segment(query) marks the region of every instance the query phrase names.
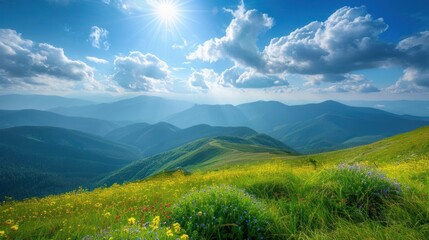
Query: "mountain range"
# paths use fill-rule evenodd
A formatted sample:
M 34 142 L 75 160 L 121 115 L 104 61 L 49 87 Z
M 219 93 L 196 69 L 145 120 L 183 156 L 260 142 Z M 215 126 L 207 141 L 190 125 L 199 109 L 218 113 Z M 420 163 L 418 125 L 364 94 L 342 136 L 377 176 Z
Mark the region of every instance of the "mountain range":
M 93 102 L 79 99 L 71 98 L 67 98 L 58 96 L 38 95 L 29 95 L 11 94 L 6 95 L 0 95 L 0 109 L 7 110 L 21 110 L 25 109 L 48 110 L 53 108 L 64 107 L 74 107 L 87 105 L 95 103 Z
M 140 154 L 138 150 L 132 147 L 116 143 L 88 134 L 72 130 L 53 127 L 34 127 L 17 127 L 5 129 L 0 129 L 0 162 L 1 166 L 0 175 L 0 196 L 12 196 L 16 198 L 39 196 L 73 190 L 80 186 L 89 186 L 95 181 L 110 172 L 140 158 Z
M 96 135 L 104 135 L 121 126 L 115 123 L 103 120 L 91 118 L 79 117 L 70 117 L 61 115 L 46 111 L 32 110 L 0 110 L 0 128 L 6 128 L 22 126 L 48 126 L 64 128 L 76 130 Z
M 103 136 L 124 125 L 131 125 L 106 136 L 110 139 L 137 146 L 148 155 L 159 153 L 159 151 L 152 151 L 150 146 L 142 146 L 151 142 L 147 138 L 154 139 L 154 144 L 164 151 L 177 146 L 169 143 L 168 137 L 181 138 L 171 133 L 177 131 L 176 127 L 184 129 L 203 124 L 222 127 L 245 127 L 250 128 L 260 133 L 264 133 L 281 141 L 286 145 L 302 153 L 313 153 L 345 148 L 370 143 L 386 137 L 411 130 L 429 124 L 429 118 L 395 114 L 378 109 L 362 107 L 353 107 L 332 101 L 327 101 L 320 103 L 290 106 L 274 101 L 261 101 L 237 105 L 194 105 L 188 102 L 172 100 L 149 96 L 141 96 L 109 103 L 91 104 L 83 106 L 67 107 L 60 107 L 50 110 L 60 114 L 54 117 L 65 119 L 60 121 L 41 120 L 33 115 L 41 115 L 40 111 L 10 119 L 0 119 L 0 127 L 7 127 L 29 125 L 55 126 L 73 129 Z M 165 127 L 153 126 L 143 130 L 139 130 L 143 123 L 155 124 L 160 122 L 169 123 L 174 126 Z M 133 133 L 126 137 L 115 137 L 114 134 L 125 134 L 136 130 L 142 134 Z M 87 120 L 75 119 L 71 121 L 64 115 L 79 117 Z M 79 124 L 88 120 L 93 118 L 92 123 Z M 96 118 L 103 122 L 94 123 Z M 197 133 L 198 137 L 204 133 Z M 189 140 L 196 139 L 190 136 Z M 182 144 L 187 141 L 178 142 Z M 162 139 L 163 134 L 166 138 Z
M 161 122 L 153 125 L 142 123 L 134 124 L 113 130 L 104 137 L 110 140 L 115 141 L 134 146 L 140 149 L 145 156 L 151 156 L 174 148 L 198 139 L 212 137 L 228 136 L 237 137 L 248 137 L 257 135 L 257 132 L 247 127 L 214 127 L 204 124 L 193 126 L 185 129 L 181 129 L 165 122 Z M 275 147 L 294 151 L 280 141 L 274 139 L 270 139 L 271 143 L 276 142 Z
M 51 111 L 68 116 L 77 116 L 82 117 L 97 118 L 112 121 L 126 121 L 139 122 L 156 123 L 171 115 L 182 111 L 194 105 L 188 102 L 183 101 L 171 100 L 158 97 L 146 96 L 140 96 L 132 98 L 109 103 L 93 104 L 84 106 L 68 107 L 62 107 L 51 109 Z
M 187 127 L 204 123 L 216 126 L 245 126 L 269 135 L 280 140 L 287 145 L 303 153 L 319 152 L 366 144 L 387 137 L 423 126 L 428 125 L 429 121 L 425 118 L 398 115 L 372 108 L 352 107 L 333 101 L 328 101 L 316 104 L 288 106 L 278 102 L 265 102 L 261 101 L 236 106 L 228 105 L 198 105 L 169 117 L 166 121 L 180 127 Z

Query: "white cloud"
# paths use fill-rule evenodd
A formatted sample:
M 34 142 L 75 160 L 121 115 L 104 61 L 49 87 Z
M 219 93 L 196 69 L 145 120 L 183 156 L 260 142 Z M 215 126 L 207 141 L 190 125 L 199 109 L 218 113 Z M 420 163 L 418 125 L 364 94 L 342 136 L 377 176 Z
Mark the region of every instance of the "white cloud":
M 273 19 L 255 10 L 246 10 L 244 4 L 241 4 L 236 11 L 226 10 L 234 16 L 226 30 L 225 36 L 211 39 L 198 46 L 196 50 L 186 57 L 190 60 L 200 59 L 212 63 L 224 58 L 234 61 L 234 66 L 223 73 L 220 81 L 223 85 L 227 85 L 235 87 L 264 88 L 275 86 L 283 86 L 289 84 L 281 77 L 287 74 L 302 74 L 312 81 L 310 85 L 319 82 L 332 82 L 351 81 L 344 76 L 356 70 L 379 67 L 391 64 L 389 60 L 398 54 L 393 45 L 388 44 L 379 40 L 379 35 L 389 28 L 382 18 L 375 19 L 366 11 L 365 7 L 344 7 L 336 11 L 324 22 L 313 22 L 292 32 L 286 36 L 272 39 L 270 43 L 262 52 L 258 49 L 257 42 L 258 38 L 273 26 Z M 361 89 L 352 89 L 342 85 L 342 89 L 349 91 L 377 91 L 371 84 L 360 84 Z
M 170 74 L 171 72 L 169 66 L 155 55 L 149 53 L 145 54 L 137 51 L 133 51 L 126 57 L 116 56 L 114 62 L 116 72 L 112 77 L 112 79 L 125 89 L 133 91 L 166 91 L 166 84 L 171 78 Z
M 401 78 L 392 86 L 387 89 L 394 93 L 413 92 L 428 91 L 429 89 L 429 31 L 425 31 L 418 34 L 414 36 L 409 37 L 403 40 L 398 43 L 397 48 L 402 54 L 400 61 L 403 66 L 405 66 L 404 72 Z
M 8 29 L 0 29 L 0 87 L 22 87 L 20 88 L 39 86 L 50 86 L 62 84 L 66 87 L 82 82 L 94 82 L 94 69 L 81 61 L 69 59 L 65 54 L 63 48 L 58 48 L 46 43 L 41 43 L 37 44 L 24 38 L 14 30 Z
M 206 91 L 207 90 L 216 83 L 218 76 L 218 74 L 212 69 L 202 69 L 199 71 L 193 71 L 190 76 L 188 80 L 188 84 L 191 88 L 202 91 Z
M 220 76 L 218 80 L 219 84 L 226 87 L 247 88 L 267 88 L 275 86 L 287 86 L 288 82 L 284 79 L 279 77 L 276 75 L 269 75 L 260 73 L 253 69 L 249 68 L 245 69 L 238 67 L 232 67 L 232 68 L 225 70 Z
M 273 19 L 266 14 L 262 14 L 255 10 L 246 10 L 243 2 L 236 11 L 225 9 L 232 14 L 233 18 L 226 30 L 225 37 L 211 39 L 198 46 L 196 50 L 186 57 L 190 60 L 200 59 L 209 62 L 215 62 L 223 58 L 227 58 L 233 61 L 238 66 L 261 68 L 263 64 L 261 54 L 258 49 L 257 44 L 258 37 L 273 26 Z
M 93 47 L 98 48 L 102 47 L 103 48 L 107 51 L 110 47 L 110 45 L 107 39 L 108 37 L 108 30 L 101 28 L 97 26 L 92 26 L 91 28 L 91 32 L 89 36 L 89 40 L 90 40 Z
M 344 76 L 345 80 L 335 83 L 330 86 L 326 88 L 322 88 L 316 89 L 315 88 L 316 92 L 329 92 L 344 93 L 348 92 L 357 93 L 367 93 L 380 92 L 380 90 L 373 85 L 371 81 L 367 80 L 363 75 L 357 74 L 345 74 Z
M 344 7 L 334 12 L 325 22 L 320 22 L 316 21 L 294 31 L 286 36 L 272 39 L 270 43 L 264 50 L 264 57 L 267 63 L 267 71 L 273 73 L 284 72 L 313 75 L 322 74 L 326 74 L 330 76 L 323 77 L 323 80 L 334 82 L 344 80 L 341 76 L 347 73 L 357 70 L 379 67 L 388 64 L 388 59 L 395 56 L 394 47 L 379 40 L 379 35 L 385 31 L 388 27 L 382 18 L 373 19 L 371 15 L 367 13 L 365 7 Z
M 104 59 L 99 58 L 90 56 L 86 56 L 86 59 L 92 62 L 99 64 L 106 64 L 110 62 Z
M 188 45 L 188 43 L 186 39 L 183 39 L 183 42 L 180 44 L 173 44 L 171 47 L 174 49 L 183 49 L 187 47 Z
M 394 93 L 406 93 L 425 92 L 429 90 L 429 70 L 411 67 L 404 70 L 401 78 L 393 85 L 387 88 L 388 91 Z

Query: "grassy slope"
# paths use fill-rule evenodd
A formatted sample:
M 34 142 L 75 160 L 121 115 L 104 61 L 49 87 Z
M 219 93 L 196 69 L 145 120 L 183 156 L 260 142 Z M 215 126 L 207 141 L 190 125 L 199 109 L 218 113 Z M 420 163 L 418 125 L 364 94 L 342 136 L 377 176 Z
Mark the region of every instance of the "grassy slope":
M 168 221 L 174 204 L 180 201 L 182 195 L 210 185 L 226 184 L 247 190 L 264 204 L 266 213 L 272 214 L 274 220 L 269 227 L 272 234 L 269 238 L 282 239 L 427 239 L 429 235 L 429 175 L 429 158 L 428 154 L 429 128 L 425 127 L 412 132 L 400 135 L 366 146 L 345 150 L 309 156 L 262 156 L 255 164 L 223 166 L 221 170 L 198 170 L 188 176 L 180 172 L 162 174 L 143 181 L 114 186 L 89 192 L 76 192 L 39 199 L 3 203 L 0 207 L 0 227 L 10 238 L 53 239 L 80 238 L 88 236 L 98 239 L 113 237 L 135 239 L 139 237 L 151 236 L 147 229 L 130 226 L 128 219 L 134 217 L 138 224 L 148 222 L 155 216 L 160 216 L 162 221 Z M 342 210 L 354 210 L 340 199 L 333 199 L 336 188 L 330 191 L 336 179 L 330 180 L 332 168 L 340 162 L 357 162 L 373 166 L 400 182 L 403 190 L 399 198 L 383 203 L 383 216 L 382 221 L 359 215 L 357 220 L 341 214 Z M 9 218 L 19 225 L 19 230 L 13 231 L 5 222 Z M 161 239 L 166 239 L 166 226 L 161 224 L 161 228 L 156 231 Z M 316 161 L 317 167 L 313 166 L 311 159 Z M 259 155 L 248 155 L 255 158 Z
M 136 161 L 118 170 L 107 176 L 98 183 L 98 185 L 110 185 L 114 183 L 121 183 L 125 181 L 132 181 L 141 179 L 163 171 L 170 171 L 181 168 L 192 170 L 216 169 L 225 166 L 233 165 L 239 163 L 251 163 L 254 161 L 269 159 L 274 156 L 278 156 L 287 152 L 293 152 L 288 149 L 283 150 L 276 147 L 284 146 L 282 143 L 263 134 L 252 135 L 247 138 L 229 137 L 221 137 L 200 139 L 167 152 L 159 154 L 155 156 Z

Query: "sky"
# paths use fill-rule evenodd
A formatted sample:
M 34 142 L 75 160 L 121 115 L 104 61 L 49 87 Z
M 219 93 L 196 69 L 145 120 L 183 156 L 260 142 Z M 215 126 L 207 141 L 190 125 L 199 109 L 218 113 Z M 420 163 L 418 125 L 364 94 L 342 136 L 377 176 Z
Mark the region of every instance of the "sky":
M 236 1 L 228 0 L 5 0 L 0 0 L 0 94 L 18 93 L 89 97 L 104 96 L 121 97 L 145 94 L 185 99 L 201 102 L 234 103 L 255 100 L 271 100 L 307 102 L 330 99 L 337 100 L 429 100 L 429 5 L 428 1 L 340 0 L 323 1 L 259 0 Z

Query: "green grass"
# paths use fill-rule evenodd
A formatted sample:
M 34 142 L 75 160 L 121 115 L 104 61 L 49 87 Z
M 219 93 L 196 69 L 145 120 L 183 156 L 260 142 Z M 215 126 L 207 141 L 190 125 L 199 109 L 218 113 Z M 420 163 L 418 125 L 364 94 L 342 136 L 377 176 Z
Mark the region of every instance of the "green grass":
M 235 150 L 221 157 L 217 161 L 230 159 L 228 164 L 222 165 L 211 164 L 202 169 L 193 170 L 191 174 L 180 171 L 162 173 L 145 180 L 88 191 L 78 191 L 65 194 L 14 202 L 3 202 L 0 207 L 0 235 L 4 230 L 3 239 L 153 239 L 174 239 L 188 236 L 201 239 L 239 238 L 243 236 L 263 236 L 267 239 L 429 239 L 429 158 L 428 154 L 429 128 L 422 128 L 415 131 L 393 137 L 370 145 L 334 152 L 308 156 L 295 156 L 265 153 L 241 153 Z M 228 208 L 244 210 L 260 223 L 267 223 L 265 227 L 250 226 L 246 230 L 247 222 L 240 222 L 240 215 L 233 211 L 223 211 L 222 204 L 231 204 Z M 16 232 L 10 227 L 18 225 Z M 158 216 L 158 225 L 154 223 Z M 218 210 L 210 212 L 212 208 Z

